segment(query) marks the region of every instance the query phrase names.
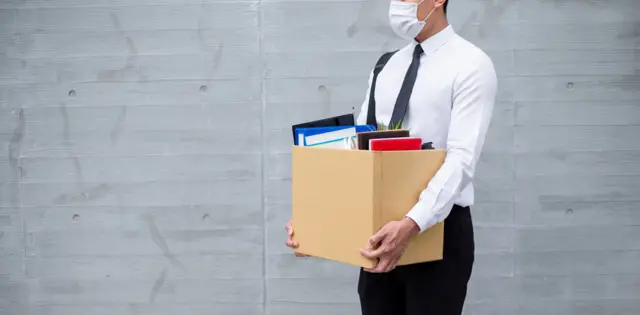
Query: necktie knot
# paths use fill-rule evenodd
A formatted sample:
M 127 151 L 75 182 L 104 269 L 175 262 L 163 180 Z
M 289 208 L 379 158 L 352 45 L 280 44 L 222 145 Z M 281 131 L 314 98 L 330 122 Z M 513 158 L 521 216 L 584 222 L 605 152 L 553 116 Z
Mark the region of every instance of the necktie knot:
M 419 58 L 424 51 L 421 45 L 419 44 L 417 44 L 414 50 L 413 54 L 413 58 Z

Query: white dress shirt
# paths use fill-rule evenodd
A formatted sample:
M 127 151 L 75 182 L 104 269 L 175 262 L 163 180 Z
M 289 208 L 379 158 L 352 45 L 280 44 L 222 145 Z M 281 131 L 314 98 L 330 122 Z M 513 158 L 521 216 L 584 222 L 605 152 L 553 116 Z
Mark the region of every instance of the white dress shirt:
M 417 203 L 407 214 L 423 231 L 445 219 L 454 205 L 471 206 L 474 201 L 474 190 L 472 182 L 477 162 L 484 144 L 491 117 L 497 91 L 497 79 L 493 63 L 489 57 L 480 49 L 456 34 L 451 25 L 420 44 L 425 52 L 421 57 L 417 76 L 402 128 L 409 129 L 411 135 L 422 138 L 423 142 L 432 142 L 435 148 L 446 149 L 447 155 L 443 165 L 421 194 Z M 391 117 L 395 103 L 406 73 L 412 60 L 412 54 L 418 42 L 414 41 L 395 53 L 378 76 L 375 94 L 377 120 L 387 125 Z M 357 119 L 358 124 L 366 124 L 369 90 Z M 369 89 L 372 81 L 369 76 Z

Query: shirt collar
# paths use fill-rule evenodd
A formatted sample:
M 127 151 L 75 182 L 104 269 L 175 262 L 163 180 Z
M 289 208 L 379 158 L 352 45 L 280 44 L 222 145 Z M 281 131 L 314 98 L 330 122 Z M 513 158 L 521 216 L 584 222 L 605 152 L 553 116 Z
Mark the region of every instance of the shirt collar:
M 455 34 L 455 32 L 452 26 L 448 24 L 448 26 L 419 44 L 421 45 L 423 49 L 425 54 L 429 54 L 434 52 L 449 41 Z M 418 44 L 418 42 L 414 39 L 414 43 Z

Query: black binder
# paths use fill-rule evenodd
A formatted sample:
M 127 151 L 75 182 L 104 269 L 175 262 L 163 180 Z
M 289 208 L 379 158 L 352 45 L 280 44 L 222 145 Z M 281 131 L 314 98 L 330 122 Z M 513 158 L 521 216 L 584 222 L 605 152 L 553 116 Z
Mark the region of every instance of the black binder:
M 347 114 L 331 117 L 326 118 L 314 121 L 297 124 L 292 126 L 293 139 L 294 145 L 298 145 L 298 140 L 296 136 L 296 129 L 300 128 L 319 127 L 347 126 L 355 126 L 355 119 L 353 113 Z

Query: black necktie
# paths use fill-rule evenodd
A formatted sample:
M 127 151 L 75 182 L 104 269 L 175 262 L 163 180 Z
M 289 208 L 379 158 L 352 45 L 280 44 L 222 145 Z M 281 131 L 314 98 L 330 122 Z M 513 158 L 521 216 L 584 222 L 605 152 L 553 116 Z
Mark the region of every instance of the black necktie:
M 406 114 L 410 98 L 416 79 L 420 61 L 420 58 L 423 52 L 424 52 L 420 44 L 417 44 L 414 50 L 412 61 L 407 71 L 401 88 L 396 101 L 389 127 L 394 129 L 399 128 Z

